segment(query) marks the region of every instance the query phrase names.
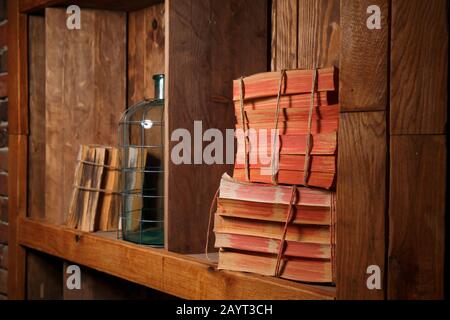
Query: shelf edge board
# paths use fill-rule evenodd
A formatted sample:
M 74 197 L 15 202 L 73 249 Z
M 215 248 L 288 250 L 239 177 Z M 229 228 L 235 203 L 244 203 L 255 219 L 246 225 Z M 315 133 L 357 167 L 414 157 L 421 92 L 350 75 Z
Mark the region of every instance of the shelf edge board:
M 213 264 L 184 255 L 170 252 L 160 249 L 153 249 L 137 245 L 120 240 L 116 240 L 47 223 L 20 217 L 18 223 L 18 240 L 21 245 L 36 250 L 116 276 L 123 279 L 179 297 L 187 299 L 221 299 L 225 300 L 234 299 L 335 299 L 335 288 L 298 283 L 281 279 L 231 271 L 218 271 Z

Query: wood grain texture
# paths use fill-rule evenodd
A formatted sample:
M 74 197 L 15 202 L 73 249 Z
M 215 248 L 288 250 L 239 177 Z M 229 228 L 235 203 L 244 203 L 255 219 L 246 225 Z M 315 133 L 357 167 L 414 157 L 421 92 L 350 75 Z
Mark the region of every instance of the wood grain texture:
M 31 12 L 35 11 L 40 10 L 46 7 L 57 6 L 64 6 L 66 7 L 74 4 L 79 6 L 82 8 L 92 8 L 110 10 L 125 11 L 129 11 L 141 9 L 154 4 L 162 2 L 164 0 L 135 0 L 131 1 L 127 0 L 113 0 L 115 1 L 107 0 L 15 0 L 19 2 L 20 12 Z
M 27 173 L 27 157 L 28 143 L 26 135 L 28 128 L 28 94 L 27 81 L 28 77 L 27 70 L 27 17 L 18 13 L 18 1 L 8 1 L 8 69 L 9 73 L 8 82 L 8 89 L 9 109 L 8 113 L 9 127 L 9 172 L 10 182 L 8 188 L 9 240 L 8 259 L 9 263 L 8 284 L 8 296 L 12 299 L 23 299 L 25 295 L 25 250 L 17 242 L 17 217 L 26 215 L 27 189 L 26 185 Z
M 384 275 L 385 245 L 386 174 L 387 164 L 386 121 L 385 112 L 367 112 L 363 113 L 342 113 L 340 117 L 338 158 L 336 234 L 337 298 L 342 299 L 384 299 L 384 283 L 381 290 L 369 290 L 366 285 L 367 276 L 366 270 L 369 265 L 378 265 Z
M 448 0 L 436 0 L 428 2 L 417 0 L 410 1 L 392 0 L 391 78 L 391 134 L 444 134 L 446 129 L 448 105 L 447 101 L 448 61 Z
M 298 0 L 274 0 L 272 3 L 272 49 L 271 70 L 293 69 L 297 68 L 298 32 Z
M 156 292 L 143 286 L 103 273 L 93 269 L 82 266 L 79 266 L 81 273 L 81 290 L 69 290 L 66 285 L 63 286 L 63 299 L 66 300 L 141 300 L 153 297 L 161 298 L 162 299 L 167 298 L 167 295 L 161 294 L 158 296 Z M 63 282 L 65 284 L 69 275 L 67 272 L 67 268 L 74 263 L 68 261 L 64 261 L 62 270 Z
M 216 299 L 220 300 L 235 299 L 334 299 L 334 288 L 303 284 L 285 280 L 237 272 L 217 271 L 212 263 L 179 254 L 171 253 L 165 250 L 149 248 L 95 234 L 83 233 L 70 229 L 27 219 L 21 219 L 19 226 L 21 244 L 82 265 L 176 296 L 187 299 Z M 40 239 L 35 238 L 34 234 L 41 234 Z
M 390 173 L 391 171 L 390 188 L 389 229 L 388 292 L 388 299 L 443 299 L 444 295 L 445 210 L 446 188 L 446 143 L 445 136 L 437 136 L 407 135 L 403 136 L 392 136 L 390 146 L 391 154 Z
M 389 0 L 341 0 L 341 30 L 342 34 L 340 70 L 340 103 L 342 111 L 363 111 L 386 110 L 388 101 L 389 27 Z M 377 5 L 381 10 L 381 29 L 367 29 L 368 14 L 366 9 L 371 5 Z
M 9 169 L 10 182 L 8 186 L 8 197 L 9 233 L 8 244 L 9 248 L 8 253 L 9 268 L 8 279 L 8 296 L 12 299 L 24 299 L 25 295 L 25 251 L 23 247 L 18 244 L 17 238 L 18 218 L 26 216 L 27 196 L 27 162 L 28 140 L 26 135 L 9 135 Z
M 28 80 L 27 59 L 28 55 L 27 48 L 27 34 L 28 30 L 27 23 L 27 16 L 18 12 L 18 1 L 10 1 L 8 5 L 8 84 L 7 82 L 9 105 L 9 126 L 11 134 L 28 134 Z
M 313 69 L 315 66 L 320 67 L 339 66 L 340 23 L 339 19 L 340 15 L 339 0 L 299 0 L 298 9 L 298 58 L 297 67 L 303 69 Z
M 45 118 L 45 87 L 46 83 L 45 52 L 45 18 L 41 16 L 33 16 L 29 15 L 29 34 L 28 43 L 29 55 L 28 59 L 29 81 L 29 146 L 28 169 L 28 206 L 27 215 L 36 219 L 45 219 L 45 213 L 45 136 L 46 125 Z M 62 278 L 60 266 L 61 262 L 54 258 L 37 253 L 29 250 L 26 254 L 26 291 L 27 299 L 61 299 L 62 295 Z
M 231 99 L 232 95 L 232 80 L 244 75 L 249 75 L 267 70 L 267 35 L 268 31 L 267 16 L 267 1 L 253 0 L 219 2 L 207 0 L 171 0 L 165 3 L 168 16 L 168 38 L 166 43 L 168 99 L 166 103 L 166 136 L 169 140 L 172 131 L 179 128 L 185 128 L 193 135 L 194 120 L 202 121 L 203 131 L 213 127 L 219 130 L 225 135 L 225 128 L 234 128 L 234 110 Z M 193 253 L 204 252 L 210 203 L 217 188 L 222 174 L 231 171 L 231 165 L 175 165 L 170 160 L 170 151 L 179 141 L 167 142 L 166 155 L 166 199 L 167 249 L 178 252 Z M 183 226 L 182 233 L 179 226 Z
M 339 18 L 340 14 L 339 1 L 335 0 L 322 0 L 318 1 L 312 0 L 274 0 L 272 7 L 272 56 L 271 67 L 274 72 L 276 70 L 298 68 L 303 69 L 310 69 L 317 65 L 318 67 L 339 66 L 340 22 Z
M 29 19 L 29 119 L 29 128 L 30 132 L 29 137 L 28 179 L 28 216 L 35 218 L 45 218 L 45 129 L 46 131 L 45 113 L 45 18 L 40 16 L 30 16 Z
M 80 144 L 97 144 L 112 145 L 117 142 L 117 128 L 120 117 L 125 107 L 126 99 L 125 87 L 126 71 L 125 14 L 119 12 L 90 10 L 86 9 L 82 11 L 83 28 L 74 32 L 60 26 L 65 24 L 66 14 L 64 9 L 46 9 L 46 99 L 45 103 L 46 113 L 46 166 L 45 170 L 46 186 L 45 204 L 46 218 L 54 223 L 60 224 L 65 222 L 73 186 L 73 179 L 77 153 Z
M 129 12 L 128 24 L 128 107 L 146 98 L 153 99 L 154 95 L 154 83 L 152 76 L 156 74 L 161 74 L 165 73 L 165 8 L 164 4 L 159 4 L 137 11 Z
M 60 259 L 32 250 L 27 250 L 27 272 L 26 295 L 27 300 L 59 300 L 63 298 L 63 294 L 62 294 L 64 282 L 63 283 L 62 266 L 62 262 Z

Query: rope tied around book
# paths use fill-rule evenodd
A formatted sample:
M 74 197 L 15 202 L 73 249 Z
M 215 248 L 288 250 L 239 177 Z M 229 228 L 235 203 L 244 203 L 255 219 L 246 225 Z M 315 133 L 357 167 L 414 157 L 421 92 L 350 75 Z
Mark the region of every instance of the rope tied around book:
M 121 193 L 122 192 L 115 191 L 99 188 L 93 188 L 76 185 L 73 185 L 73 188 L 81 190 L 81 191 L 96 192 L 113 195 L 120 195 Z
M 286 70 L 282 69 L 280 72 L 280 77 L 277 97 L 276 104 L 275 123 L 275 127 L 274 131 L 272 152 L 271 163 L 272 183 L 276 185 L 278 184 L 278 172 L 279 154 L 277 150 L 277 145 L 276 145 L 279 136 L 278 131 L 279 115 L 281 107 L 280 106 L 281 95 L 285 92 L 286 88 Z M 275 166 L 275 155 L 278 155 L 277 161 Z
M 275 267 L 274 274 L 275 277 L 279 277 L 281 273 L 281 262 L 284 252 L 286 245 L 286 238 L 287 230 L 289 225 L 292 221 L 295 215 L 295 205 L 297 201 L 297 186 L 293 184 L 292 189 L 291 198 L 290 200 L 289 207 L 287 215 L 282 234 L 279 246 L 276 263 Z
M 106 168 L 112 171 L 121 171 L 121 168 L 112 166 L 110 165 L 103 164 L 90 161 L 84 160 L 77 160 L 78 163 L 81 163 L 94 166 Z
M 249 139 L 247 134 L 245 121 L 244 100 L 244 77 L 241 77 L 240 80 L 239 90 L 240 92 L 240 107 L 242 124 L 244 136 L 244 150 L 245 172 L 245 176 L 247 181 L 251 181 L 250 180 L 249 159 L 248 143 L 248 139 Z
M 317 67 L 314 67 L 313 72 L 312 81 L 311 98 L 309 111 L 308 118 L 308 123 L 306 139 L 305 158 L 304 167 L 304 171 L 303 184 L 308 187 L 308 183 L 310 172 L 310 167 L 311 157 L 310 157 L 312 146 L 312 118 L 314 107 L 314 101 L 317 82 L 317 78 L 318 72 Z

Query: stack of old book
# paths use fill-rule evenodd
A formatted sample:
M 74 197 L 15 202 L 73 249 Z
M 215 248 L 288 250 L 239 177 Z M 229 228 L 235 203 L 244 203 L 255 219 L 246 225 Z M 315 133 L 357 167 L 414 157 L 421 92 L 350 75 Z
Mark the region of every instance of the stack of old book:
M 313 70 L 295 70 L 287 71 L 280 87 L 280 72 L 271 72 L 254 75 L 243 79 L 242 86 L 242 104 L 241 100 L 241 80 L 235 80 L 233 96 L 237 123 L 236 128 L 246 132 L 248 137 L 246 149 L 244 143 L 238 143 L 238 147 L 234 171 L 234 178 L 241 180 L 245 180 L 245 157 L 249 164 L 249 181 L 267 183 L 271 183 L 270 169 L 271 163 L 269 154 L 272 154 L 271 145 L 277 147 L 278 173 L 278 184 L 303 184 L 305 155 L 307 146 L 307 135 L 311 134 L 312 139 L 308 180 L 308 185 L 329 189 L 334 185 L 336 171 L 335 160 L 337 141 L 337 131 L 339 115 L 339 105 L 330 103 L 334 95 L 335 87 L 335 73 L 334 68 L 326 68 L 317 70 L 314 96 L 311 93 L 314 80 Z M 279 101 L 278 121 L 276 118 L 277 102 L 280 89 L 282 90 Z M 274 129 L 278 129 L 277 141 L 274 141 Z M 311 126 L 308 120 L 311 112 Z
M 111 147 L 81 145 L 79 150 L 74 178 L 74 187 L 71 200 L 67 222 L 67 226 L 88 232 L 99 231 L 108 231 L 117 230 L 119 221 L 119 217 L 121 206 L 120 189 L 120 164 L 119 149 Z
M 218 269 L 251 272 L 300 281 L 328 283 L 334 281 L 334 248 L 335 194 L 333 190 L 336 173 L 336 158 L 339 106 L 332 103 L 335 96 L 335 68 L 326 68 L 315 70 L 291 70 L 284 72 L 272 72 L 259 74 L 234 81 L 234 98 L 237 127 L 247 138 L 240 141 L 239 136 L 233 178 L 225 174 L 221 180 L 214 220 L 215 246 L 220 249 Z

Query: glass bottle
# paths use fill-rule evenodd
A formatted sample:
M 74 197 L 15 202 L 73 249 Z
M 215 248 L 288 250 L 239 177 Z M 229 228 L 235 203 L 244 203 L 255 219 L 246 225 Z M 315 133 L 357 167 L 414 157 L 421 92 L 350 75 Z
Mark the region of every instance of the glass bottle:
M 152 100 L 144 100 L 132 106 L 123 115 L 120 123 L 121 155 L 122 193 L 121 227 L 123 240 L 158 247 L 164 247 L 164 74 L 158 74 L 153 76 L 156 97 Z

